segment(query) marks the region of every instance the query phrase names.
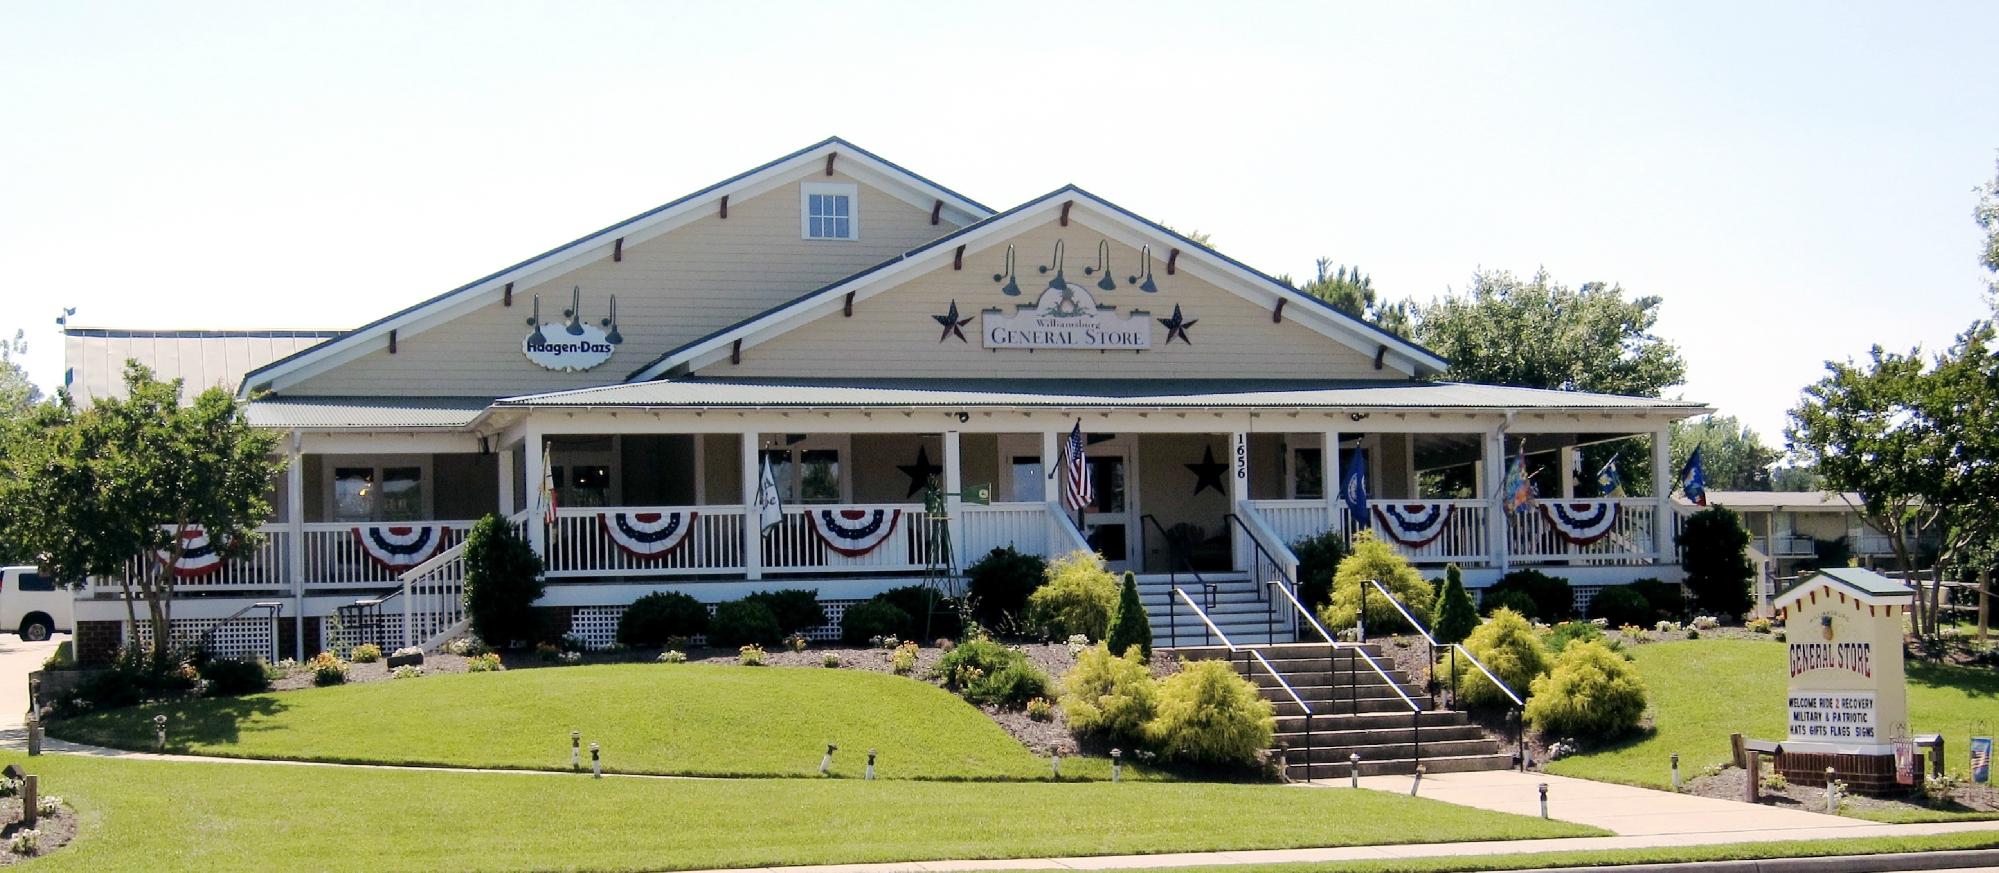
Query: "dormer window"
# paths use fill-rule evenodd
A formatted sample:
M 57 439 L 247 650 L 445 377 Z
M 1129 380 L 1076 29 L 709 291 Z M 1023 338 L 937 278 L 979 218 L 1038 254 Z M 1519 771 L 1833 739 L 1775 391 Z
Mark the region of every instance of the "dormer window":
M 828 183 L 806 183 L 801 186 L 801 231 L 803 239 L 858 240 L 857 203 L 857 186 L 852 184 Z

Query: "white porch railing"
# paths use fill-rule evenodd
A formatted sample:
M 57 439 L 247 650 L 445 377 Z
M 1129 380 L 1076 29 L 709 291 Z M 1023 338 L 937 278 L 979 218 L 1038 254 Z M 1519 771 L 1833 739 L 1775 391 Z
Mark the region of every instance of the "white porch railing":
M 925 569 L 931 561 L 934 536 L 928 515 L 920 504 L 788 506 L 783 508 L 784 519 L 763 534 L 763 568 L 769 572 L 792 573 L 831 573 L 861 571 L 913 571 Z M 805 514 L 822 510 L 901 511 L 894 528 L 885 541 L 865 554 L 857 556 L 843 555 L 827 546 Z
M 419 645 L 450 628 L 466 617 L 463 594 L 465 544 L 462 540 L 451 548 L 403 574 L 400 596 L 402 611 L 402 646 Z
M 1566 504 L 1619 504 L 1619 514 L 1609 533 L 1591 544 L 1576 544 L 1563 537 L 1547 520 L 1538 508 L 1508 514 L 1508 545 L 1510 558 L 1522 562 L 1553 562 L 1573 560 L 1587 564 L 1648 563 L 1657 558 L 1653 527 L 1657 514 L 1658 503 L 1650 498 L 1613 499 L 1560 501 Z
M 1261 500 L 1249 501 L 1249 507 L 1262 521 L 1265 528 L 1278 540 L 1287 547 L 1305 538 L 1316 535 L 1329 529 L 1328 504 L 1321 499 L 1288 499 L 1284 500 Z
M 691 507 L 560 508 L 546 541 L 545 576 L 553 579 L 610 574 L 638 577 L 645 576 L 725 575 L 744 571 L 744 509 L 739 506 L 722 505 Z M 621 548 L 610 537 L 601 519 L 603 513 L 695 513 L 693 529 L 687 533 L 687 540 L 671 551 L 655 557 L 635 557 Z
M 965 553 L 958 558 L 961 567 L 977 561 L 994 549 L 1010 546 L 1021 553 L 1043 556 L 1050 555 L 1051 532 L 1045 504 L 1037 502 L 997 503 L 990 506 L 966 505 L 960 510 L 959 521 Z
M 1421 564 L 1458 563 L 1462 565 L 1482 565 L 1493 557 L 1486 526 L 1491 502 L 1475 499 L 1379 501 L 1383 503 L 1404 503 L 1443 504 L 1452 507 L 1452 517 L 1445 531 L 1435 540 L 1420 546 L 1410 546 L 1389 540 L 1411 562 Z M 1324 500 L 1251 500 L 1249 506 L 1272 534 L 1286 546 L 1329 529 L 1327 505 Z M 1336 513 L 1342 530 L 1350 532 L 1363 528 L 1342 505 Z M 1370 517 L 1364 521 L 1371 528 L 1375 521 Z
M 383 588 L 398 585 L 403 572 L 386 568 L 367 554 L 355 536 L 356 523 L 323 522 L 302 524 L 304 542 L 301 581 L 308 588 Z M 439 550 L 447 550 L 462 542 L 474 520 L 415 522 L 410 524 L 433 524 L 445 526 L 444 537 Z M 394 524 L 389 521 L 371 524 Z
M 196 592 L 246 590 L 272 591 L 290 589 L 291 582 L 285 571 L 286 546 L 290 536 L 289 526 L 282 524 L 266 524 L 258 528 L 264 539 L 256 549 L 223 562 L 213 571 L 205 574 L 176 580 L 174 587 L 177 591 L 192 593 Z M 136 556 L 126 563 L 126 577 L 136 579 L 141 574 L 158 573 L 158 563 L 150 556 Z M 92 578 L 92 584 L 106 591 L 116 591 L 120 580 Z
M 1093 552 L 1095 551 L 1060 502 L 1051 502 L 1046 504 L 1045 519 L 1049 532 L 1050 553 L 1045 557 L 1053 558 L 1076 551 Z

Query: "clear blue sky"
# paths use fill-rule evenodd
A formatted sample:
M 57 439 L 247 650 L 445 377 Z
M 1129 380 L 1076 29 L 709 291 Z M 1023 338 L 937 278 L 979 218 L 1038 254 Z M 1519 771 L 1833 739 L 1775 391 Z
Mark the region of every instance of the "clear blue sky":
M 1830 359 L 1864 354 L 1870 344 L 1938 346 L 1983 310 L 1971 187 L 1992 177 L 1999 138 L 1998 4 L 1196 4 L 359 4 L 0 2 L 0 328 L 30 330 L 32 373 L 47 386 L 60 378 L 57 306 L 77 306 L 80 325 L 144 327 L 350 327 L 815 140 L 837 133 L 998 208 L 1072 182 L 1178 228 L 1211 232 L 1220 247 L 1268 271 L 1305 275 L 1318 255 L 1363 266 L 1386 293 L 1429 300 L 1481 268 L 1548 269 L 1562 282 L 1604 280 L 1666 298 L 1660 332 L 1683 348 L 1692 366 L 1683 394 L 1741 416 L 1773 439 L 1798 391 Z

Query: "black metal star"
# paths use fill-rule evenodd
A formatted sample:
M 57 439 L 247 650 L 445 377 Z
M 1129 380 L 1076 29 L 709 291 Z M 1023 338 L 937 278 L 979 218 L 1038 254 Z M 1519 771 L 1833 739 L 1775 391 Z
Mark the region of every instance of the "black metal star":
M 1197 476 L 1197 483 L 1193 493 L 1197 495 L 1206 489 L 1211 487 L 1219 493 L 1226 493 L 1221 482 L 1228 466 L 1214 459 L 1212 445 L 1204 448 L 1204 456 L 1202 462 L 1183 465 Z
M 1199 319 L 1184 319 L 1179 305 L 1176 304 L 1171 318 L 1156 319 L 1160 324 L 1168 329 L 1168 335 L 1164 344 L 1170 344 L 1176 336 L 1184 343 L 1191 345 L 1191 341 L 1186 330 L 1196 324 Z
M 921 491 L 936 477 L 940 476 L 943 471 L 942 465 L 932 463 L 927 456 L 927 446 L 920 446 L 916 461 L 909 465 L 900 465 L 896 467 L 910 478 L 906 497 L 912 497 Z
M 952 300 L 947 314 L 930 316 L 943 327 L 939 343 L 955 335 L 962 342 L 969 342 L 962 329 L 964 325 L 968 323 L 973 319 L 969 318 L 959 319 L 959 311 L 955 301 Z

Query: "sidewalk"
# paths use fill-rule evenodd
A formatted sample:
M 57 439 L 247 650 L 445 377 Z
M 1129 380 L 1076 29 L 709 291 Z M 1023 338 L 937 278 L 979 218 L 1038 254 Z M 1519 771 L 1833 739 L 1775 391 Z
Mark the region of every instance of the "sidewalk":
M 1595 826 L 1622 836 L 1665 837 L 1682 834 L 1725 834 L 1748 835 L 1768 831 L 1823 831 L 1826 836 L 1840 836 L 1871 824 L 1863 820 L 1789 808 L 1745 803 L 1546 774 L 1509 770 L 1425 775 L 1418 793 L 1421 797 L 1488 810 L 1532 816 L 1540 815 L 1538 785 L 1549 786 L 1549 813 L 1552 818 Z M 1362 777 L 1362 787 L 1406 794 L 1412 781 L 1408 776 Z M 1319 783 L 1346 786 L 1344 781 Z

